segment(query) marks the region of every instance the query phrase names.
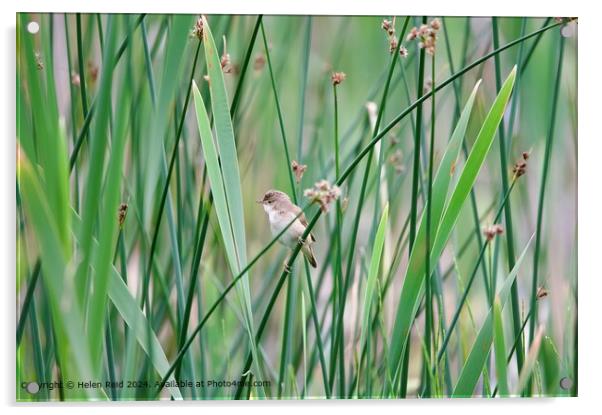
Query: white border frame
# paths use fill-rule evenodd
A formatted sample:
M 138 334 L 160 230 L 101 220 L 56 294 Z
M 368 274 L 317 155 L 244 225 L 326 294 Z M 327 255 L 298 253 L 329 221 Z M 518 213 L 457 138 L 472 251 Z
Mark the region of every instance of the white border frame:
M 46 404 L 24 405 L 15 403 L 15 243 L 15 76 L 15 12 L 20 11 L 53 12 L 188 13 L 276 14 L 401 15 L 542 16 L 579 16 L 579 98 L 578 194 L 579 248 L 578 263 L 580 288 L 579 293 L 579 398 L 487 400 L 483 399 L 382 401 L 305 401 L 235 402 L 176 402 L 178 415 L 208 410 L 230 410 L 257 413 L 302 413 L 337 409 L 347 411 L 367 412 L 373 410 L 391 412 L 438 411 L 446 414 L 493 414 L 517 411 L 543 411 L 547 413 L 584 411 L 598 403 L 594 399 L 599 395 L 601 366 L 600 347 L 600 297 L 602 293 L 599 258 L 599 243 L 602 233 L 599 210 L 602 205 L 600 187 L 602 149 L 599 124 L 601 87 L 600 70 L 600 15 L 593 2 L 549 0 L 538 4 L 522 0 L 506 0 L 502 2 L 481 2 L 474 4 L 469 0 L 409 2 L 340 0 L 290 2 L 270 0 L 247 0 L 203 2 L 199 1 L 171 0 L 162 2 L 105 0 L 101 2 L 22 0 L 17 4 L 1 4 L 2 38 L 1 90 L 5 93 L 1 100 L 0 122 L 6 133 L 1 141 L 1 189 L 4 203 L 0 204 L 2 225 L 1 263 L 5 264 L 3 276 L 3 311 L 5 322 L 0 343 L 3 373 L 2 403 L 10 408 L 7 412 L 57 414 L 74 413 L 105 414 L 109 408 L 114 414 L 128 414 L 133 407 L 155 408 L 155 412 L 172 407 L 175 403 L 146 403 L 134 402 L 93 404 Z

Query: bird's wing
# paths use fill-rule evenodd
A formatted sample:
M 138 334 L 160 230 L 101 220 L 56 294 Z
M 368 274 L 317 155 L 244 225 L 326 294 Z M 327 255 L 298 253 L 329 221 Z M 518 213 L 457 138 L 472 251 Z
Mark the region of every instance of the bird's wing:
M 304 213 L 301 213 L 301 214 L 298 219 L 304 227 L 308 227 L 308 223 Z M 295 205 L 293 205 L 293 210 L 296 217 L 301 211 L 301 208 Z M 313 234 L 311 232 L 309 235 L 311 242 L 315 242 L 315 238 Z

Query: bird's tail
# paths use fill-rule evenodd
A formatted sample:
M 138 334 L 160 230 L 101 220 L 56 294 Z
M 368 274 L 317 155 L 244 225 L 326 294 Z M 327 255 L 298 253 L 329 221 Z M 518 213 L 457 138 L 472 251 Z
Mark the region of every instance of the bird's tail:
M 306 257 L 310 264 L 313 268 L 317 268 L 317 263 L 311 245 L 307 243 L 303 244 L 302 249 L 301 249 L 305 257 Z

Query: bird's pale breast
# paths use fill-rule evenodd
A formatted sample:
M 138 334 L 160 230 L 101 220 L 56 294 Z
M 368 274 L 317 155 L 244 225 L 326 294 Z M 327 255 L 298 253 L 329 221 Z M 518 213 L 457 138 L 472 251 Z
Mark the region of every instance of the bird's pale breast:
M 285 212 L 277 210 L 268 205 L 263 207 L 268 215 L 271 231 L 273 236 L 277 236 L 296 216 L 291 212 Z M 289 247 L 294 247 L 300 237 L 304 233 L 305 228 L 298 219 L 297 219 L 279 239 L 279 242 Z

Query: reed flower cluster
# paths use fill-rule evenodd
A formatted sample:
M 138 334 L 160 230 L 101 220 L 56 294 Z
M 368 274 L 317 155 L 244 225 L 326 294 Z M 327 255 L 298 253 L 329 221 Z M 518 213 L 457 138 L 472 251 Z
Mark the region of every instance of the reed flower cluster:
M 200 16 L 195 23 L 195 24 L 192 29 L 190 36 L 198 38 L 199 41 L 202 41 L 203 37 L 203 18 L 204 17 Z
M 316 182 L 313 188 L 309 188 L 304 191 L 304 196 L 308 198 L 313 202 L 320 204 L 320 209 L 324 212 L 328 212 L 330 206 L 332 202 L 336 201 L 340 196 L 341 192 L 339 187 L 335 185 L 331 185 L 327 180 L 321 180 Z
M 123 225 L 125 221 L 127 215 L 128 205 L 127 203 L 121 203 L 118 210 L 118 220 L 120 228 L 124 226 Z
M 432 55 L 435 53 L 437 34 L 441 26 L 439 19 L 435 18 L 428 25 L 426 24 L 421 25 L 419 28 L 413 27 L 407 37 L 407 41 L 418 40 L 419 42 L 418 44 L 419 48 L 424 48 L 428 54 Z
M 342 83 L 346 78 L 346 74 L 343 72 L 334 72 L 331 76 L 331 80 L 333 84 L 334 85 L 338 85 Z
M 386 32 L 389 44 L 389 53 L 393 53 L 397 50 L 398 44 L 398 40 L 395 35 L 395 18 L 392 20 L 384 19 L 381 24 L 381 28 Z M 399 49 L 400 56 L 404 58 L 408 56 L 408 51 L 402 44 Z
M 516 162 L 514 166 L 513 167 L 513 173 L 515 178 L 516 178 L 520 177 L 526 173 L 527 165 L 527 161 L 529 157 L 529 153 L 527 152 L 523 152 L 520 160 Z
M 483 229 L 483 233 L 487 241 L 489 241 L 493 240 L 496 235 L 500 235 L 502 234 L 504 230 L 502 225 L 500 224 L 493 224 L 488 226 Z

